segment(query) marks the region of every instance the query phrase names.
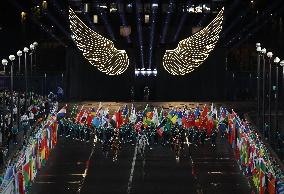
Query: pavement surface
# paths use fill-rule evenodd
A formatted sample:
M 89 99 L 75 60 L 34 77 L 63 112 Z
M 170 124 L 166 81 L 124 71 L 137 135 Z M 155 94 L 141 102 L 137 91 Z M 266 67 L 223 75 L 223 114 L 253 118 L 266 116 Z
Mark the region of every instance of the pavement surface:
M 199 193 L 218 194 L 222 193 L 239 194 L 247 194 L 251 193 L 251 189 L 246 178 L 241 173 L 234 157 L 232 150 L 229 146 L 227 140 L 218 137 L 217 142 L 217 147 L 212 147 L 208 141 L 205 145 L 196 146 L 186 144 L 178 163 L 173 152 L 168 146 L 154 145 L 152 149 L 146 147 L 144 158 L 137 152 L 136 145 L 127 144 L 123 145 L 116 162 L 113 162 L 111 152 L 107 156 L 103 153 L 101 143 L 87 143 L 71 139 L 60 137 L 56 148 L 52 152 L 46 166 L 43 169 L 38 175 L 31 187 L 31 194 L 71 194 L 75 193 L 88 194 L 177 194 Z M 173 107 L 181 107 L 185 105 L 189 107 L 195 107 L 196 103 L 192 102 L 154 102 L 149 105 L 166 109 Z M 240 109 L 245 112 L 253 107 L 255 103 L 216 103 L 218 107 L 223 104 L 238 111 Z M 104 102 L 102 107 L 109 107 L 110 113 L 125 105 L 125 103 L 109 102 Z M 98 107 L 99 102 L 82 102 L 77 104 L 86 108 Z M 135 103 L 136 108 L 143 110 L 147 102 L 142 103 Z M 204 103 L 198 103 L 202 107 Z M 131 103 L 127 104 L 131 107 Z
M 138 194 L 146 193 L 155 194 L 162 194 L 207 193 L 243 193 L 241 194 L 250 193 L 250 188 L 246 179 L 240 172 L 231 150 L 228 145 L 227 141 L 219 138 L 217 147 L 211 147 L 210 142 L 203 146 L 186 145 L 179 162 L 176 161 L 174 153 L 168 146 L 155 145 L 152 149 L 146 147 L 145 158 L 136 152 L 136 145 L 123 145 L 117 161 L 113 163 L 111 152 L 107 157 L 103 154 L 101 145 L 98 143 L 94 146 L 90 143 L 82 142 L 70 139 L 61 138 L 58 145 L 52 153 L 46 167 L 40 172 L 32 186 L 31 190 L 31 194 L 51 194 L 55 193 L 66 194 L 78 193 L 87 194 L 125 194 L 129 193 Z

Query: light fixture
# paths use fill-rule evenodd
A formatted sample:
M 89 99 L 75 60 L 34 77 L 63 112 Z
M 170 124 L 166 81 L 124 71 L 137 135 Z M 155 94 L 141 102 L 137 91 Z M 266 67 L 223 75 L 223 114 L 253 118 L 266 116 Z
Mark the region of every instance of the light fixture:
M 155 77 L 157 74 L 157 69 L 154 69 L 153 73 Z
M 30 44 L 30 50 L 34 50 L 35 46 L 32 44 Z
M 18 51 L 17 52 L 17 56 L 20 57 L 22 56 L 22 51 L 20 50 Z
M 39 43 L 35 42 L 33 44 L 35 48 L 39 45 L 37 44 Z
M 146 73 L 149 77 L 152 73 L 151 69 L 147 69 Z
M 267 57 L 272 58 L 273 54 L 272 52 L 268 52 L 267 55 Z
M 3 66 L 7 66 L 8 62 L 8 60 L 6 59 L 2 59 L 2 64 Z
M 23 51 L 26 53 L 30 50 L 26 47 L 24 47 Z
M 140 72 L 139 69 L 135 69 L 135 76 L 138 76 Z
M 198 67 L 207 59 L 209 55 L 213 50 L 217 43 L 218 42 L 224 18 L 224 6 L 213 21 L 207 26 L 198 32 L 187 38 L 179 42 L 178 47 L 173 50 L 167 50 L 163 58 L 163 65 L 165 70 L 169 73 L 173 75 L 184 75 L 189 73 L 193 71 Z
M 280 62 L 280 58 L 276 57 L 274 60 L 274 63 L 278 64 Z
M 114 43 L 110 40 L 97 33 L 84 24 L 76 15 L 74 11 L 70 7 L 69 12 L 70 28 L 72 32 L 72 38 L 76 44 L 79 49 L 83 52 L 83 56 L 93 65 L 96 66 L 99 71 L 103 72 L 108 75 L 117 75 L 121 74 L 125 72 L 129 65 L 129 59 L 125 50 L 119 50 L 114 47 Z
M 256 48 L 257 52 L 261 52 L 262 51 L 261 46 L 261 44 L 260 43 L 256 43 Z
M 284 73 L 284 61 L 283 59 L 280 63 L 280 66 L 283 67 L 283 75 Z
M 13 55 L 9 55 L 9 59 L 10 61 L 14 61 L 15 60 L 15 56 Z

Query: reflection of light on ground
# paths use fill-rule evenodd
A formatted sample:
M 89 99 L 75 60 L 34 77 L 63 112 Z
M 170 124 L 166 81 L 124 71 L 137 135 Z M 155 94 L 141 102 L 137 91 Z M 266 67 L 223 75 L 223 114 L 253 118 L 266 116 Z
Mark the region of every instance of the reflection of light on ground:
M 35 183 L 40 184 L 53 184 L 57 182 L 44 181 L 35 181 Z
M 216 187 L 221 185 L 221 183 L 215 183 L 211 182 L 210 185 L 212 185 Z
M 40 175 L 38 176 L 45 177 L 51 177 L 66 176 L 81 176 L 85 175 L 80 173 L 78 174 L 50 174 Z
M 208 174 L 223 174 L 223 173 L 219 171 L 217 172 L 208 172 Z

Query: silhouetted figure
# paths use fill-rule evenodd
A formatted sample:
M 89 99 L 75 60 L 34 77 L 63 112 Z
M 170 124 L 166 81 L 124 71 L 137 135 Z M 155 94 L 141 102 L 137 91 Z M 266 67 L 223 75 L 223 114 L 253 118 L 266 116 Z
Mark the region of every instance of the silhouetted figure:
M 145 86 L 144 91 L 144 101 L 148 101 L 149 99 L 149 95 L 150 91 L 148 86 Z

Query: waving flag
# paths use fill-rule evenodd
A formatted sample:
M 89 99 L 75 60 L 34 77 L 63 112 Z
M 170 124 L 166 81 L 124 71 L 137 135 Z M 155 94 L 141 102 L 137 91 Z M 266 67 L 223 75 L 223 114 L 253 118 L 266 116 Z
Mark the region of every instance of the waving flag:
M 118 129 L 122 126 L 123 122 L 122 114 L 121 110 L 118 110 L 118 112 L 115 112 L 116 124 L 116 128 Z
M 130 121 L 133 125 L 135 123 L 137 118 L 135 110 L 135 107 L 132 105 L 134 104 L 132 104 L 130 116 Z
M 154 108 L 153 117 L 152 118 L 152 122 L 156 128 L 159 124 L 159 117 L 158 113 L 157 108 Z
M 65 117 L 66 113 L 66 107 L 64 107 L 58 112 L 57 117 L 61 118 Z
M 143 125 L 143 122 L 142 121 L 138 121 L 134 127 L 135 131 L 138 133 L 140 133 L 142 125 Z
M 99 118 L 95 117 L 94 117 L 92 121 L 92 125 L 95 127 L 99 127 L 100 126 L 100 122 Z

